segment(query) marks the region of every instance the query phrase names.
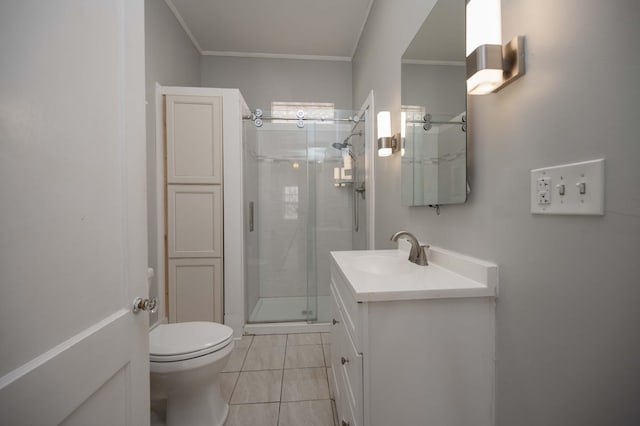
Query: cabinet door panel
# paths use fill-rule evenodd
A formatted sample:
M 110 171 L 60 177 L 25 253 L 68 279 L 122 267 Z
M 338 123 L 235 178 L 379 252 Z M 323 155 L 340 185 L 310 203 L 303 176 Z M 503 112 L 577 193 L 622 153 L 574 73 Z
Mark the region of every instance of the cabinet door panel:
M 195 184 L 222 184 L 222 97 L 186 96 L 167 96 L 166 114 L 167 144 L 167 183 Z
M 340 363 L 339 367 L 343 374 L 345 395 L 352 410 L 352 418 L 358 424 L 362 424 L 361 415 L 363 408 L 363 370 L 362 355 L 358 353 L 354 344 L 344 325 L 341 330 Z M 341 318 L 343 325 L 345 322 L 345 316 L 341 314 Z
M 330 312 L 332 320 L 330 332 L 332 345 L 331 346 L 331 359 L 330 359 L 333 388 L 333 392 L 338 413 L 342 414 L 343 410 L 344 380 L 343 381 L 340 365 L 340 358 L 339 354 L 342 341 L 341 329 L 342 325 L 339 322 L 340 318 L 339 303 L 335 293 L 334 284 L 332 283 L 330 287 Z
M 223 310 L 222 277 L 222 259 L 170 259 L 169 264 L 169 316 L 170 322 L 203 321 L 213 321 L 222 323 Z
M 168 258 L 189 257 L 222 257 L 222 191 L 220 185 L 168 185 Z

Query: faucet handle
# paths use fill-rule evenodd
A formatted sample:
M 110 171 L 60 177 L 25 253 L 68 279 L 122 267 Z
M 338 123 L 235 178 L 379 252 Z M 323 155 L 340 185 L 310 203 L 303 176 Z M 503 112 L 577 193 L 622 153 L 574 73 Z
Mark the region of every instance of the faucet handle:
M 431 246 L 427 244 L 428 245 L 420 245 L 420 247 L 418 251 L 418 255 L 415 261 L 415 263 L 422 266 L 426 266 L 428 265 L 428 261 L 426 253 L 426 250 Z

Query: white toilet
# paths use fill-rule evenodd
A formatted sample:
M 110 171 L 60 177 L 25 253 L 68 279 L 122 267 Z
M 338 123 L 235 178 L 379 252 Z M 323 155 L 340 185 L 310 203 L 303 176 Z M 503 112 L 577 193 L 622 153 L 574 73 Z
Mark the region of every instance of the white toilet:
M 226 325 L 210 322 L 184 322 L 186 323 L 160 324 L 150 332 L 150 375 L 152 400 L 166 399 L 166 426 L 185 425 L 203 425 L 222 426 L 226 420 L 229 408 L 221 393 L 219 379 L 219 374 L 225 367 L 234 346 L 232 329 Z

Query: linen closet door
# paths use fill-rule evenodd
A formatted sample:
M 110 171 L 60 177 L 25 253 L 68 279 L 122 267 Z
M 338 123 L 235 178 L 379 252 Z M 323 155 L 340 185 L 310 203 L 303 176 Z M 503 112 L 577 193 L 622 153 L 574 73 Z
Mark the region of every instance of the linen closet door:
M 168 304 L 169 322 L 208 321 L 223 323 L 223 212 L 222 145 L 222 97 L 190 96 L 166 96 L 166 153 L 167 207 L 166 212 Z

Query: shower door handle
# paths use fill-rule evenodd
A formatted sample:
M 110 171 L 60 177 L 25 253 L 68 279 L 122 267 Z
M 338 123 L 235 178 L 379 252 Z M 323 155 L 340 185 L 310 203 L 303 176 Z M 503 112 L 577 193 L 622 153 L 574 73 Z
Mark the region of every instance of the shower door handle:
M 250 202 L 249 203 L 249 232 L 253 232 L 254 230 L 254 202 L 252 201 Z

